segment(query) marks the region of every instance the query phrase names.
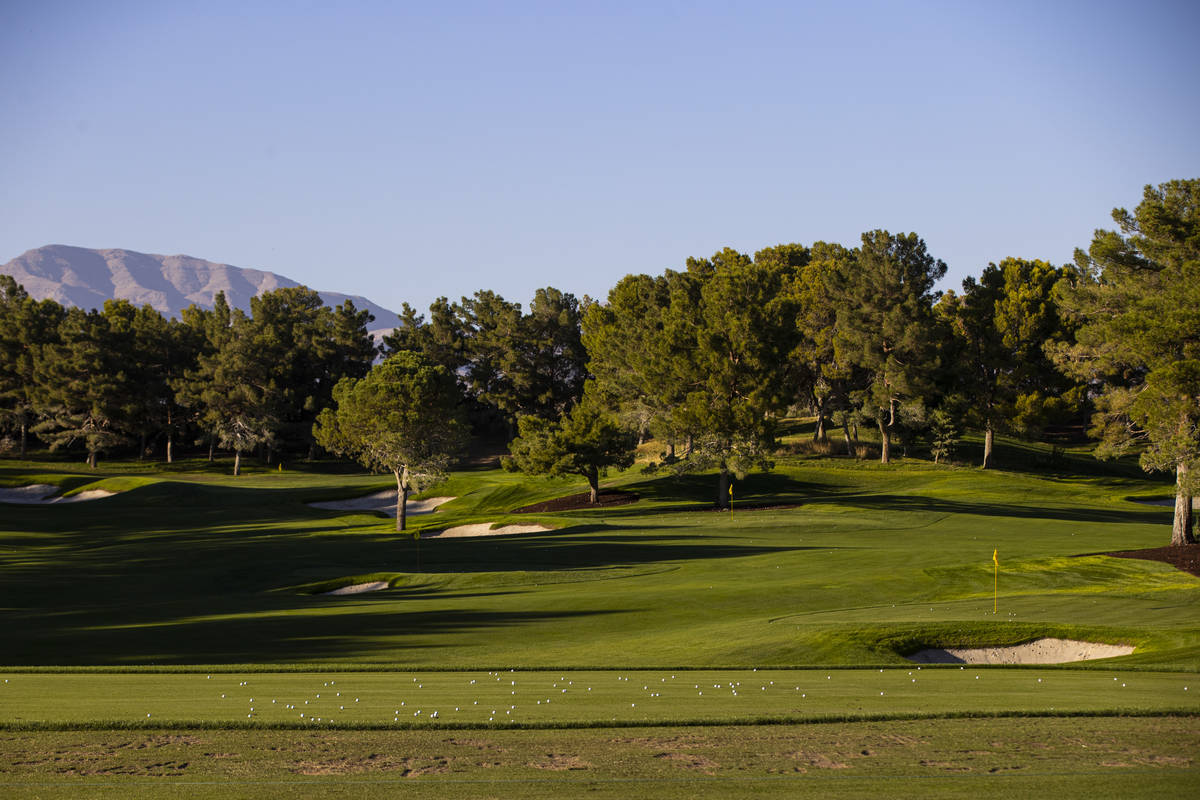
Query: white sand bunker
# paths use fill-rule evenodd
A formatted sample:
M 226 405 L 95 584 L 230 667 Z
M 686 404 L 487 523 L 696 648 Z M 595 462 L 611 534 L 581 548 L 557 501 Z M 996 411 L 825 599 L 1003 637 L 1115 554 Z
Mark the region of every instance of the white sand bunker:
M 1055 664 L 1116 657 L 1132 654 L 1134 646 L 1106 644 L 1054 638 L 1044 638 L 1014 646 L 983 648 L 933 648 L 921 650 L 907 656 L 909 660 L 919 663 L 942 664 Z
M 0 489 L 0 502 L 15 504 L 52 504 L 82 502 L 112 496 L 113 492 L 97 489 L 84 491 L 67 497 L 55 496 L 60 489 L 56 486 L 45 484 L 36 484 L 24 487 Z
M 374 581 L 346 586 L 327 592 L 321 593 L 325 595 L 350 595 L 383 590 L 389 587 L 388 581 Z
M 342 500 L 307 503 L 311 507 L 330 510 L 369 511 L 378 511 L 394 513 L 397 500 L 397 490 L 386 490 L 366 496 Z M 455 499 L 455 497 L 436 497 L 420 500 L 410 500 L 406 505 L 406 514 L 415 515 L 432 513 L 440 505 Z
M 439 532 L 423 533 L 421 538 L 461 538 L 544 532 L 553 530 L 544 526 L 538 525 L 508 525 L 496 528 L 492 527 L 494 523 L 478 523 L 452 527 Z

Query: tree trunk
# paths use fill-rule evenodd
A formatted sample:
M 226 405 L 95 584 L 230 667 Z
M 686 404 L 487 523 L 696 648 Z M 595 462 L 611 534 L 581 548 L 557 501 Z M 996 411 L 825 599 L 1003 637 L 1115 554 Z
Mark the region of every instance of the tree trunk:
M 848 417 L 843 416 L 842 425 L 846 448 L 846 452 L 847 456 L 853 457 L 854 453 L 850 432 Z
M 890 430 L 881 418 L 878 423 L 881 438 L 881 464 L 886 464 L 890 463 Z
M 828 437 L 826 425 L 826 408 L 828 404 L 827 398 L 822 398 L 815 403 L 817 414 L 817 418 L 813 441 L 822 442 L 827 441 Z
M 27 438 L 28 424 L 23 418 L 20 424 L 20 454 L 23 459 L 27 453 Z
M 994 431 L 991 422 L 989 421 L 985 430 L 983 461 L 981 467 L 983 469 L 989 469 L 992 464 L 992 455 L 994 443 Z
M 1193 528 L 1192 499 L 1191 493 L 1185 486 L 1188 476 L 1188 468 L 1186 462 L 1180 462 L 1176 467 L 1177 481 L 1177 490 L 1175 504 L 1171 545 L 1196 544 Z
M 240 468 L 241 452 L 238 448 L 235 452 L 234 472 L 233 473 L 235 477 L 240 475 Z
M 89 451 L 87 458 L 87 464 L 89 468 L 95 470 L 97 463 L 97 455 L 96 451 Z
M 718 502 L 717 503 L 718 508 L 725 510 L 729 509 L 730 485 L 730 472 L 727 467 L 722 467 L 719 474 Z
M 208 462 L 211 463 L 214 461 L 214 454 L 215 444 L 214 439 L 210 438 L 209 442 L 208 457 Z
M 166 443 L 166 462 L 169 464 L 173 463 L 173 434 L 168 429 Z
M 144 431 L 140 433 L 139 446 L 138 460 L 143 461 L 145 456 L 146 446 L 146 435 Z
M 589 500 L 590 504 L 594 505 L 598 503 L 599 486 L 598 485 L 598 469 L 592 467 L 586 476 L 589 483 L 590 498 Z
M 687 457 L 691 455 L 693 451 L 694 447 L 694 439 L 693 434 L 689 433 L 687 437 L 686 446 L 684 456 Z

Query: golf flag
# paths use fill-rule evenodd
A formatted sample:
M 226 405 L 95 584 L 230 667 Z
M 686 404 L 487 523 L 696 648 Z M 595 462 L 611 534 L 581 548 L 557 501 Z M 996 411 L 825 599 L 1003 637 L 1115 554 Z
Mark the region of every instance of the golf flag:
M 998 601 L 998 549 L 994 548 L 993 556 L 994 568 L 994 601 L 993 614 L 997 613 Z

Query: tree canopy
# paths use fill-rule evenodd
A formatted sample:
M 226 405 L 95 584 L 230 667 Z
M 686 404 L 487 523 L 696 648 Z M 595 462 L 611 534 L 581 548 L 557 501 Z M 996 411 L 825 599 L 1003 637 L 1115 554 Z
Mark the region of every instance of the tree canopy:
M 501 461 L 505 469 L 533 474 L 560 475 L 578 475 L 588 480 L 591 504 L 598 503 L 599 479 L 609 467 L 626 468 L 633 464 L 635 443 L 633 434 L 618 423 L 615 418 L 594 395 L 585 393 L 584 399 L 557 421 L 531 415 L 520 417 L 518 423 L 519 435 L 509 443 L 509 455 Z
M 397 485 L 396 531 L 405 530 L 407 498 L 412 491 L 427 488 L 443 478 L 452 458 L 464 448 L 468 433 L 454 376 L 444 366 L 432 363 L 419 353 L 401 350 L 375 366 L 361 379 L 347 377 L 338 382 L 333 391 L 334 406 L 322 410 L 314 426 L 314 436 L 319 444 L 332 452 L 355 459 L 368 469 L 393 472 Z
M 1117 455 L 1137 446 L 1144 469 L 1175 471 L 1176 497 L 1172 544 L 1194 543 L 1192 499 L 1200 482 L 1200 293 L 1200 179 L 1173 181 L 1145 188 L 1143 198 L 1133 213 L 1118 207 L 1112 215 L 1120 230 L 1097 230 L 1088 251 L 1077 250 L 1074 270 L 1060 292 L 1066 313 L 1079 324 L 1076 343 L 1055 348 L 1056 358 L 1067 372 L 1089 383 L 1097 397 L 1093 433 L 1100 438 L 1100 456 Z

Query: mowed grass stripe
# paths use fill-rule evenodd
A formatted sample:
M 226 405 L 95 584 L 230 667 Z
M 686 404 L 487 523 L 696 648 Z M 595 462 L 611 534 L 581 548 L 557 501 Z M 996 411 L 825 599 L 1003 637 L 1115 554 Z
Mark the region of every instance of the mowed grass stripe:
M 891 717 L 1058 713 L 1200 713 L 1200 687 L 1194 674 L 1139 672 L 1118 673 L 1051 669 L 917 669 L 855 670 L 544 671 L 384 673 L 99 674 L 7 673 L 0 687 L 0 725 L 253 725 L 435 726 L 649 724 Z

